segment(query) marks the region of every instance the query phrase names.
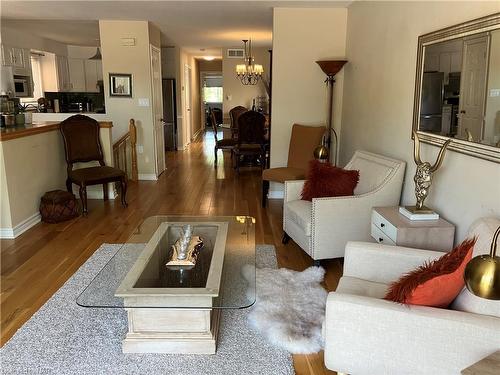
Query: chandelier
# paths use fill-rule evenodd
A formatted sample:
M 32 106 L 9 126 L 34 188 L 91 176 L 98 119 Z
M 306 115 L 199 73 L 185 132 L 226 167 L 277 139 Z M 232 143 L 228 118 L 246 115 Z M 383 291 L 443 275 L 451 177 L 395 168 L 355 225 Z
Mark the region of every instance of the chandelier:
M 256 85 L 262 77 L 264 71 L 262 65 L 254 63 L 254 58 L 252 54 L 252 45 L 251 40 L 243 40 L 244 46 L 244 56 L 245 64 L 238 64 L 236 67 L 236 72 L 237 76 L 240 80 L 243 85 Z M 248 42 L 248 48 L 246 47 Z

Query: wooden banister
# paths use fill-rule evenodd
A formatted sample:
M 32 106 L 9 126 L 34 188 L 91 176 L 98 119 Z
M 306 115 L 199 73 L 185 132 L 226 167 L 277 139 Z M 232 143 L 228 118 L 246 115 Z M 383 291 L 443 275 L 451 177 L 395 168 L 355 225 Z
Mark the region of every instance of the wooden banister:
M 115 167 L 122 169 L 127 175 L 130 180 L 134 181 L 138 181 L 137 154 L 136 146 L 137 140 L 137 132 L 134 119 L 130 119 L 129 124 L 129 131 L 117 140 L 113 145 L 113 149 L 114 163 Z M 129 171 L 129 160 L 128 155 L 130 155 L 130 174 Z

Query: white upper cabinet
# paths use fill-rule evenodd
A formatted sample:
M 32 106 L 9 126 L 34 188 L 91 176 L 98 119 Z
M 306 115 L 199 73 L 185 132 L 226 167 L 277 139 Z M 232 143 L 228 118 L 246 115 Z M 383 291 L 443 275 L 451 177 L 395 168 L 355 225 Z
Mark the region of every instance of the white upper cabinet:
M 2 61 L 2 65 L 7 66 L 12 66 L 14 75 L 30 76 L 32 75 L 31 70 L 30 50 L 17 47 L 13 47 L 5 45 L 1 46 Z
M 68 61 L 69 72 L 70 84 L 70 91 L 75 92 L 82 92 L 86 90 L 86 74 L 84 60 L 80 59 L 73 58 L 69 58 Z

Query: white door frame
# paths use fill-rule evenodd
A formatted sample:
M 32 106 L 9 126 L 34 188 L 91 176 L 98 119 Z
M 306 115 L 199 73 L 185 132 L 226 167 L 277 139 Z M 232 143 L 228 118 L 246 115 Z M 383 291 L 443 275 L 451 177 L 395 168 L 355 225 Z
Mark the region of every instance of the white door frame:
M 156 178 L 160 176 L 166 168 L 165 163 L 165 154 L 164 145 L 158 145 L 157 142 L 158 138 L 157 129 L 157 120 L 155 111 L 156 107 L 156 102 L 158 99 L 162 105 L 162 94 L 161 85 L 159 90 L 160 98 L 157 98 L 155 95 L 154 81 L 153 62 L 153 53 L 157 53 L 160 57 L 159 64 L 160 86 L 161 84 L 161 50 L 150 43 L 150 57 L 151 91 L 152 103 L 153 127 L 152 131 L 153 135 L 154 153 L 155 160 L 154 161 Z M 162 122 L 162 130 L 160 135 L 162 140 L 164 139 L 163 120 Z M 158 164 L 160 158 L 162 162 L 162 166 L 158 169 Z M 159 155 L 159 146 L 161 146 L 161 152 L 164 154 Z

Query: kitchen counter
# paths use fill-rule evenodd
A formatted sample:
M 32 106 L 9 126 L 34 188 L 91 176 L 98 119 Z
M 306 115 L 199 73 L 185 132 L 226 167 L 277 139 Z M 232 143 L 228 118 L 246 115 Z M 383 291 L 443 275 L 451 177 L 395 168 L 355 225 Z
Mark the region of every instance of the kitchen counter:
M 0 135 L 0 141 L 5 141 L 9 140 L 28 136 L 41 133 L 47 132 L 59 129 L 60 121 L 35 121 L 31 124 L 26 124 L 23 126 L 1 128 Z M 99 121 L 100 128 L 112 128 L 112 122 L 108 121 Z
M 0 132 L 0 203 L 0 238 L 14 238 L 22 233 L 40 221 L 39 205 L 40 199 L 45 192 L 57 189 L 66 190 L 67 168 L 63 138 L 58 130 L 61 120 L 52 121 L 41 121 L 35 120 L 32 124 L 20 127 L 2 128 Z M 99 136 L 105 164 L 111 166 L 113 165 L 112 123 L 108 121 L 100 121 Z M 87 194 L 89 199 L 103 199 L 103 185 L 88 187 Z M 78 168 L 94 166 L 96 162 L 76 163 L 74 167 Z M 114 198 L 114 184 L 108 184 L 108 197 Z

